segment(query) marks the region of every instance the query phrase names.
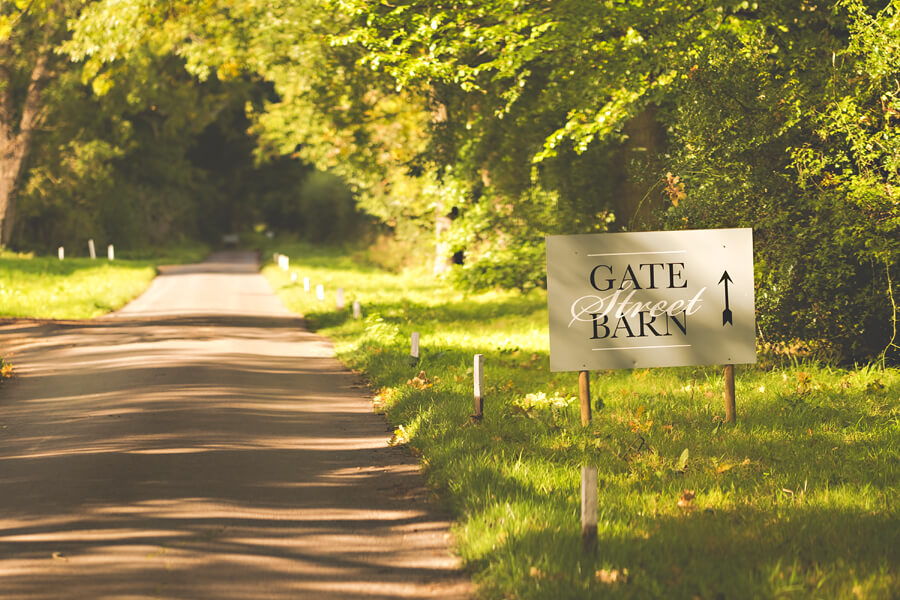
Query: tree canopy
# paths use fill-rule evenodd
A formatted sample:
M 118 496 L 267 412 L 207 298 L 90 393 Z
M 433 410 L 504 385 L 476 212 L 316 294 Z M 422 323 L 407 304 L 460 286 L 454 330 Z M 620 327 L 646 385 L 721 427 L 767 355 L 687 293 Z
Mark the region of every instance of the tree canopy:
M 472 288 L 544 286 L 543 237 L 550 233 L 745 226 L 755 229 L 760 334 L 765 343 L 812 340 L 842 359 L 871 358 L 897 346 L 894 283 L 898 278 L 898 117 L 900 113 L 899 0 L 774 3 L 740 1 L 424 0 L 199 1 L 98 0 L 93 2 L 4 2 L 0 11 L 0 59 L 7 91 L 0 117 L 4 156 L 23 146 L 10 135 L 35 130 L 37 120 L 21 119 L 39 91 L 43 127 L 35 133 L 26 176 L 4 165 L 1 179 L 13 178 L 21 206 L 17 244 L 61 236 L 65 224 L 112 231 L 127 225 L 137 232 L 209 233 L 264 219 L 311 234 L 322 230 L 315 220 L 328 206 L 334 222 L 353 222 L 353 203 L 398 236 L 435 239 L 438 252 L 461 263 L 449 271 L 453 281 Z M 347 193 L 334 192 L 314 170 L 347 183 Z M 335 193 L 340 207 L 316 197 Z M 355 226 L 334 231 L 348 236 Z

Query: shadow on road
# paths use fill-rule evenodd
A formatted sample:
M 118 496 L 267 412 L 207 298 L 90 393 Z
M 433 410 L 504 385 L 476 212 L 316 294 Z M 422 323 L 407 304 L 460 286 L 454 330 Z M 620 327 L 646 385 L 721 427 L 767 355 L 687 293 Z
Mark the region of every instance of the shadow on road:
M 421 474 L 405 453 L 386 445 L 387 425 L 372 413 L 359 380 L 336 363 L 327 342 L 305 331 L 297 317 L 196 316 L 123 318 L 84 322 L 13 322 L 0 326 L 0 340 L 19 373 L 0 390 L 0 591 L 3 598 L 321 598 L 327 600 L 366 598 L 462 598 L 469 590 L 446 549 L 447 523 L 426 506 Z

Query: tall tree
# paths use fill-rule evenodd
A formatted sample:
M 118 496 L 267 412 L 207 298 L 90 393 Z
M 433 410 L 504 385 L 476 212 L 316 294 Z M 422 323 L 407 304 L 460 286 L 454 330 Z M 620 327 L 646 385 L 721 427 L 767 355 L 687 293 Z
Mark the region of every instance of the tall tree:
M 41 123 L 44 112 L 43 92 L 55 76 L 60 59 L 54 51 L 66 34 L 66 20 L 79 3 L 56 0 L 17 0 L 0 2 L 0 246 L 9 242 L 15 220 L 16 208 L 15 194 L 20 183 L 36 132 Z

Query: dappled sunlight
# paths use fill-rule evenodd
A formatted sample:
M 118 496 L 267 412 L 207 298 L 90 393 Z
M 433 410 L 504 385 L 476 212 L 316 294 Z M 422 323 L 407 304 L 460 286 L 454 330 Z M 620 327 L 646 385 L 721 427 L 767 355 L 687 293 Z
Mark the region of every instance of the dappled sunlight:
M 2 596 L 30 600 L 66 598 L 174 597 L 229 599 L 314 597 L 323 599 L 464 597 L 468 587 L 459 577 L 457 561 L 447 553 L 447 523 L 425 508 L 426 493 L 418 468 L 402 450 L 388 447 L 389 428 L 372 410 L 360 379 L 339 365 L 329 343 L 307 333 L 299 319 L 276 310 L 259 316 L 229 316 L 226 311 L 186 316 L 119 316 L 87 323 L 16 322 L 0 328 L 0 337 L 13 348 L 18 377 L 4 386 L 0 436 L 0 572 Z M 173 279 L 189 282 L 192 269 L 180 267 Z M 227 277 L 242 286 L 240 275 Z

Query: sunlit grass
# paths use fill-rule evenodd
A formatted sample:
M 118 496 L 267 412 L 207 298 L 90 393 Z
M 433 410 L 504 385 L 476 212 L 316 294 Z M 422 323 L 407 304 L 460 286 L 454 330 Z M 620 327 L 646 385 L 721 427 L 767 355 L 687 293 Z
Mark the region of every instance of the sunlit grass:
M 69 258 L 61 261 L 56 257 L 36 257 L 5 252 L 0 255 L 0 317 L 24 317 L 54 319 L 90 319 L 120 308 L 144 291 L 155 276 L 157 263 L 186 262 L 203 259 L 206 249 L 198 246 L 191 246 L 138 260 L 118 259 L 112 262 L 105 259 Z
M 725 425 L 721 371 L 714 367 L 601 372 L 592 375 L 592 394 L 597 408 L 592 426 L 581 428 L 578 407 L 576 374 L 548 372 L 546 296 L 537 290 L 526 296 L 497 292 L 469 296 L 436 285 L 427 273 L 388 274 L 357 265 L 349 256 L 301 247 L 284 248 L 296 270 L 297 282 L 272 265 L 263 270 L 286 303 L 335 341 L 340 358 L 367 376 L 381 408 L 419 454 L 431 484 L 455 517 L 458 550 L 487 598 L 900 598 L 900 371 L 867 367 L 849 370 L 800 361 L 737 368 L 738 424 Z M 600 469 L 599 545 L 595 555 L 580 550 L 580 465 L 594 464 Z M 472 356 L 485 354 L 486 415 L 482 424 L 472 423 Z M 411 332 L 420 331 L 422 356 L 416 365 L 408 358 Z M 346 309 L 335 311 L 335 289 L 345 288 Z M 356 322 L 349 314 L 354 299 L 363 305 L 364 318 Z M 315 299 L 316 284 L 326 285 L 326 300 Z M 310 277 L 312 292 L 304 292 L 303 277 Z M 533 402 L 541 394 L 558 402 Z

